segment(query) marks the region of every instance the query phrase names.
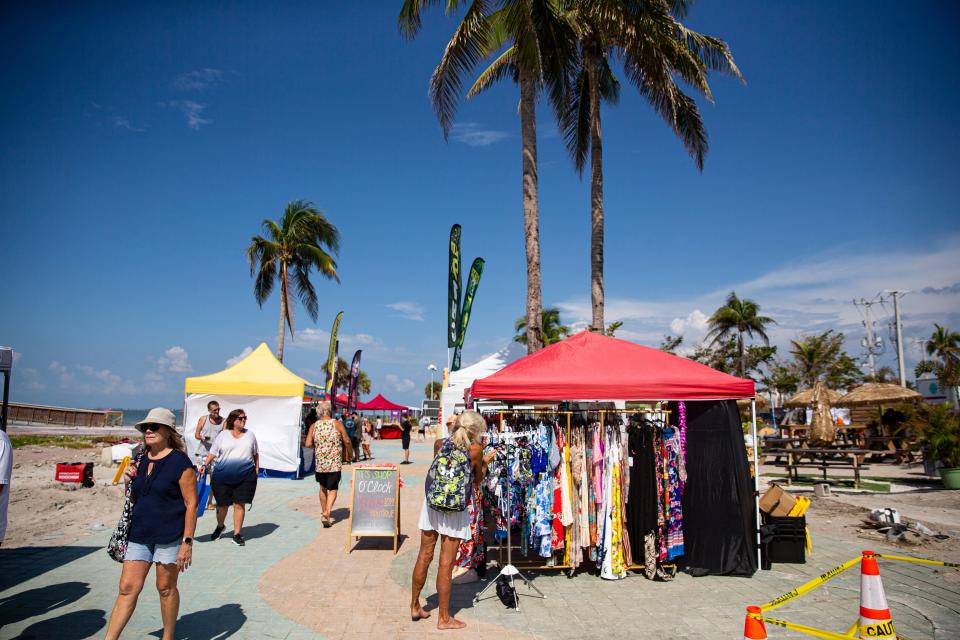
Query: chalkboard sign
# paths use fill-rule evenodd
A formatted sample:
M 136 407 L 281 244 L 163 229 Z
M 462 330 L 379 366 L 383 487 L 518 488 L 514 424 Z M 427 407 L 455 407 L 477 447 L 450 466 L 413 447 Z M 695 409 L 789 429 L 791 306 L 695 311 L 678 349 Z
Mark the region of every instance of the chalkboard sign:
M 399 469 L 394 466 L 362 466 L 352 468 L 349 534 L 347 550 L 351 549 L 353 540 L 362 537 L 394 537 L 394 553 L 396 553 L 398 545 L 400 514 L 399 491 Z

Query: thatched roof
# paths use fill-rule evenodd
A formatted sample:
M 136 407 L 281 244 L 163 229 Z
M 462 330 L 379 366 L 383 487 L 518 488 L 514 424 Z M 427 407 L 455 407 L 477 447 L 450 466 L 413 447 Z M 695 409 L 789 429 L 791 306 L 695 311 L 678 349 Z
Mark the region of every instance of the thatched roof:
M 808 407 L 812 405 L 814 392 L 814 388 L 809 388 L 797 393 L 785 402 L 783 406 L 790 407 Z M 841 393 L 830 389 L 825 388 L 823 393 L 827 394 L 825 398 L 832 406 L 843 397 Z
M 748 398 L 744 399 L 739 399 L 736 401 L 739 408 L 749 408 L 752 400 L 756 400 L 756 406 L 758 409 L 765 408 L 769 406 L 769 402 L 765 396 L 761 395 L 758 395 L 753 399 Z
M 834 404 L 841 406 L 871 405 L 882 403 L 912 401 L 922 399 L 921 394 L 908 388 L 892 383 L 868 383 L 855 388 Z

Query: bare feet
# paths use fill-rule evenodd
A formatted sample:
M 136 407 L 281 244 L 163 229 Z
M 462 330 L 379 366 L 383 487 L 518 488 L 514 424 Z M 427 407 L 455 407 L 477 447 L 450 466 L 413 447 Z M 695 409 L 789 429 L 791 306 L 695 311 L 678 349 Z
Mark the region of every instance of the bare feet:
M 424 619 L 429 618 L 431 614 L 423 608 L 419 604 L 415 607 L 411 607 L 411 617 L 413 621 L 419 621 L 420 619 Z
M 463 622 L 458 620 L 452 616 L 447 619 L 438 619 L 438 624 L 437 626 L 438 630 L 458 629 L 465 628 L 467 625 Z
M 322 524 L 324 528 L 329 528 L 332 524 L 332 518 L 328 515 L 323 515 L 322 518 Z

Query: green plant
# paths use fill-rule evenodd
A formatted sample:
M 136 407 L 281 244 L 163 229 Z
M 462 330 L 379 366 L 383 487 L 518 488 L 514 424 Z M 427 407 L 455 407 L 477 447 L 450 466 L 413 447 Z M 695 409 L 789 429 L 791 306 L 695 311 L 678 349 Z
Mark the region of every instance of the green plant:
M 744 340 L 744 334 L 751 338 L 758 337 L 762 339 L 765 345 L 769 345 L 769 339 L 766 332 L 767 325 L 776 324 L 773 319 L 759 314 L 760 306 L 754 301 L 746 298 L 741 299 L 732 291 L 728 296 L 723 306 L 717 309 L 708 320 L 709 330 L 706 337 L 711 347 L 732 337 L 736 338 L 737 357 L 735 374 L 743 378 L 747 373 L 747 350 Z
M 947 468 L 960 468 L 960 416 L 953 412 L 949 404 L 941 404 L 928 409 L 920 427 L 920 435 L 929 452 L 930 458 L 941 463 Z

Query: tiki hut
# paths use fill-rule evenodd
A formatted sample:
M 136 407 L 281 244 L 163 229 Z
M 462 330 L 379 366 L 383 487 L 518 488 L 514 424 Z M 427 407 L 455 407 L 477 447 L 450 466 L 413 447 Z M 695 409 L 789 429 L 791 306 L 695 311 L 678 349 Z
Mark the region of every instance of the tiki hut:
M 784 403 L 784 407 L 797 408 L 812 406 L 814 388 L 809 388 L 795 394 Z M 836 405 L 839 400 L 844 396 L 841 393 L 824 387 L 825 399 L 832 405 Z
M 890 403 L 917 401 L 922 399 L 922 395 L 911 389 L 892 383 L 867 383 L 854 389 L 834 403 L 840 406 L 849 406 L 875 405 Z

